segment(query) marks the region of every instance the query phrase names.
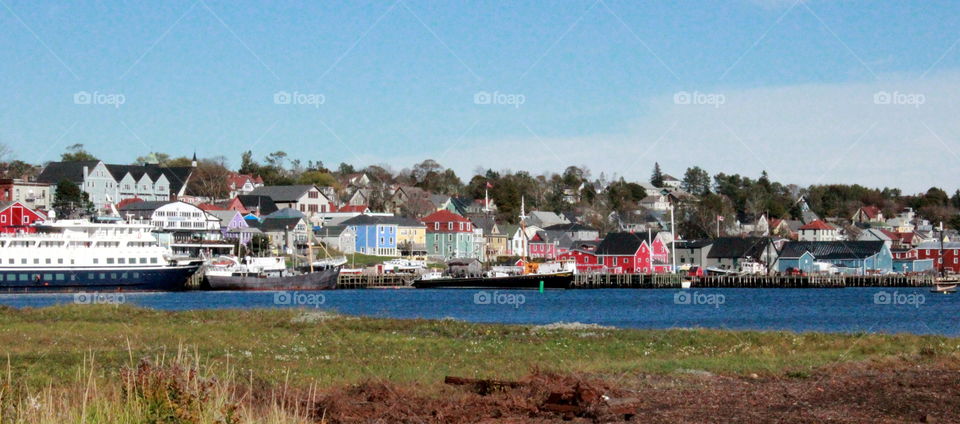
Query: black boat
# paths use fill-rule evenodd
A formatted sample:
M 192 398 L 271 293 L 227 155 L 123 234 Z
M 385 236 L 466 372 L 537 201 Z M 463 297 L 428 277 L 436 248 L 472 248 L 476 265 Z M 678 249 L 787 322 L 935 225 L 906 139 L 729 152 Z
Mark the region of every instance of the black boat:
M 512 289 L 539 289 L 541 286 L 546 289 L 568 289 L 573 281 L 573 272 L 558 272 L 560 273 L 515 275 L 484 277 L 454 277 L 426 278 L 415 280 L 412 287 L 423 289 L 450 288 Z
M 287 270 L 283 257 L 259 258 L 247 258 L 221 257 L 218 261 L 209 266 L 205 274 L 205 282 L 203 288 L 211 290 L 328 290 L 336 288 L 342 263 L 315 263 L 311 268 L 310 266 L 296 270 Z

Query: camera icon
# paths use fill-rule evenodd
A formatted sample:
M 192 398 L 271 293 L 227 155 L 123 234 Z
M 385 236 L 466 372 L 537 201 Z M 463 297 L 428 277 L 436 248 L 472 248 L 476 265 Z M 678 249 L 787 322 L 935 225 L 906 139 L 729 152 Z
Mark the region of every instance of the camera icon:
M 288 105 L 292 103 L 292 97 L 291 93 L 284 91 L 279 91 L 274 94 L 273 98 L 275 104 L 280 105 Z
M 278 292 L 274 294 L 274 305 L 290 305 L 292 301 L 292 296 L 290 292 Z
M 874 294 L 873 298 L 874 304 L 879 305 L 887 305 L 891 304 L 892 298 L 891 294 L 885 291 L 881 291 L 875 294 Z
M 92 93 L 85 91 L 75 92 L 73 96 L 74 103 L 78 105 L 87 105 L 91 104 L 92 100 Z
M 489 305 L 492 301 L 492 297 L 490 293 L 486 291 L 481 291 L 474 294 L 474 303 L 480 305 Z
M 685 91 L 681 91 L 674 94 L 673 98 L 675 104 L 680 105 L 687 105 L 691 104 L 692 96 L 690 92 Z
M 874 103 L 878 105 L 887 105 L 891 104 L 892 98 L 891 93 L 884 91 L 881 91 L 874 93 Z
M 91 294 L 87 293 L 75 293 L 74 296 L 74 303 L 77 304 L 90 304 L 92 300 Z
M 687 305 L 691 304 L 692 297 L 689 293 L 685 292 L 678 292 L 674 294 L 674 303 L 680 305 Z
M 488 105 L 492 103 L 492 96 L 490 92 L 481 91 L 474 94 L 474 103 L 478 105 Z

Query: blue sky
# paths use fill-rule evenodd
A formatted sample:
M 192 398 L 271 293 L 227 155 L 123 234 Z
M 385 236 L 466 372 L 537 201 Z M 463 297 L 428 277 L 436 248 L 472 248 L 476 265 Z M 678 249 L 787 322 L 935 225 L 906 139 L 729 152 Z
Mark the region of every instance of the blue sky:
M 838 182 L 900 187 L 910 192 L 936 185 L 952 190 L 959 185 L 953 169 L 960 160 L 960 109 L 955 99 L 960 89 L 960 8 L 948 1 L 864 2 L 765 0 L 693 1 L 688 2 L 599 0 L 468 2 L 401 0 L 378 2 L 261 2 L 198 0 L 158 2 L 58 2 L 0 0 L 0 138 L 19 159 L 37 162 L 56 159 L 66 145 L 81 143 L 104 160 L 124 163 L 153 149 L 177 155 L 224 156 L 235 166 L 243 150 L 252 149 L 258 158 L 278 149 L 304 160 L 390 165 L 395 171 L 430 157 L 467 175 L 479 166 L 496 169 L 559 170 L 568 164 L 587 165 L 593 173 L 646 179 L 655 160 L 678 177 L 687 166 L 700 165 L 709 171 L 757 175 L 765 168 L 778 180 L 801 184 Z M 289 105 L 275 102 L 277 94 L 299 95 Z

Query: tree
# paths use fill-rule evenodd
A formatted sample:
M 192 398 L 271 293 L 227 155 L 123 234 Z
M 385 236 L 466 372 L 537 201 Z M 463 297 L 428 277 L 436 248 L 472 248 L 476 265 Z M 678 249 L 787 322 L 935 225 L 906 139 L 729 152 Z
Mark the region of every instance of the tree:
M 338 169 L 337 173 L 342 176 L 343 176 L 356 173 L 356 171 L 353 165 L 343 162 L 341 162 L 338 167 Z
M 701 196 L 709 193 L 711 180 L 709 174 L 697 165 L 686 170 L 681 186 L 683 190 L 688 192 L 697 196 Z
M 58 182 L 54 195 L 53 208 L 59 217 L 64 218 L 77 217 L 83 215 L 91 215 L 93 212 L 93 205 L 89 199 L 89 195 L 81 190 L 79 186 L 71 181 L 65 179 Z
M 306 184 L 315 185 L 319 187 L 326 187 L 328 186 L 333 187 L 337 186 L 338 182 L 334 176 L 328 173 L 317 170 L 308 170 L 299 175 L 298 181 L 299 184 Z
M 226 166 L 226 160 L 222 155 L 214 158 L 198 160 L 197 167 L 191 176 L 188 183 L 188 191 L 193 195 L 210 199 L 215 200 L 227 198 L 230 192 L 228 180 L 231 172 Z
M 167 164 L 171 159 L 169 154 L 158 152 L 153 152 L 145 156 L 140 156 L 135 159 L 135 164 L 139 165 L 143 165 L 154 159 L 155 159 L 158 165 L 163 166 L 168 166 Z M 151 159 L 151 155 L 153 156 Z
M 664 177 L 658 162 L 656 162 L 651 177 L 650 182 L 654 187 L 661 188 L 664 186 Z
M 67 151 L 61 154 L 61 160 L 65 162 L 86 161 L 92 161 L 99 160 L 94 156 L 88 152 L 84 149 L 84 144 L 74 144 L 66 148 Z

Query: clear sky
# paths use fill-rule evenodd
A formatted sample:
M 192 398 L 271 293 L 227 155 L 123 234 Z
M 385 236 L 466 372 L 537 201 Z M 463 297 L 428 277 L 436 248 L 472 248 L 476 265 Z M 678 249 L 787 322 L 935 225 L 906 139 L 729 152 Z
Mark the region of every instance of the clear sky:
M 696 164 L 710 171 L 757 176 L 765 168 L 775 180 L 803 184 L 838 182 L 900 187 L 911 193 L 936 184 L 950 191 L 956 188 L 960 130 L 960 5 L 953 1 L 797 1 L 789 0 L 663 1 L 587 0 L 539 1 L 439 1 L 261 2 L 205 0 L 83 2 L 0 0 L 0 138 L 19 159 L 36 162 L 55 160 L 68 144 L 81 143 L 107 162 L 127 163 L 153 149 L 174 155 L 225 156 L 236 167 L 241 152 L 250 148 L 258 158 L 278 149 L 303 160 L 390 165 L 395 171 L 429 157 L 466 175 L 479 166 L 497 169 L 560 170 L 568 164 L 586 165 L 594 172 L 647 180 L 654 161 L 679 178 L 685 168 Z

